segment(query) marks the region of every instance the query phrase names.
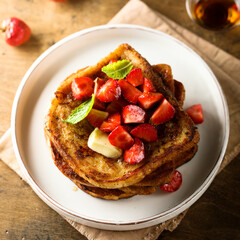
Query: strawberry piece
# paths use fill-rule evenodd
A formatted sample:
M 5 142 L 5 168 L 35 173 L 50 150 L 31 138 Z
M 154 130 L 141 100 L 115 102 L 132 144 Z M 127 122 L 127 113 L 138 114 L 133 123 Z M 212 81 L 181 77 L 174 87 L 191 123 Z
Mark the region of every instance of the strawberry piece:
M 124 127 L 120 125 L 120 126 L 117 127 L 110 133 L 108 138 L 110 143 L 115 146 L 125 150 L 129 149 L 134 143 L 134 140 L 131 136 L 125 129 Z
M 106 120 L 108 118 L 109 114 L 110 113 L 94 109 L 91 109 L 91 110 L 86 118 L 93 127 L 97 127 L 99 128 L 105 119 Z
M 174 172 L 172 180 L 168 183 L 160 186 L 161 190 L 165 191 L 166 192 L 174 192 L 179 189 L 182 183 L 182 176 L 180 172 L 176 170 L 174 171 L 176 172 Z
M 126 129 L 127 132 L 131 132 L 131 131 L 134 127 L 130 125 L 126 124 L 121 125 Z
M 117 81 L 118 80 L 113 79 L 109 79 L 98 91 L 96 95 L 96 96 L 100 101 L 105 102 L 111 102 L 116 100 L 119 99 L 119 98 L 121 94 L 121 89 Z
M 80 100 L 86 97 L 90 97 L 92 95 L 93 91 L 93 80 L 91 78 L 87 77 L 78 77 L 80 78 L 75 78 L 72 82 L 71 87 L 73 95 L 76 99 Z
M 118 112 L 122 112 L 122 108 L 127 105 L 128 105 L 128 103 L 124 98 L 120 97 L 117 101 L 114 101 L 110 103 L 109 104 L 106 109 L 107 112 L 112 113 Z
M 130 133 L 135 137 L 139 138 L 148 142 L 152 142 L 157 140 L 158 137 L 156 128 L 152 125 L 147 123 L 143 124 L 141 124 L 137 126 L 133 129 L 132 129 Z
M 31 30 L 27 24 L 23 21 L 17 18 L 13 17 L 7 19 L 2 22 L 2 29 L 0 26 L 0 31 L 2 31 L 3 32 L 5 36 L 5 40 L 9 45 L 14 46 L 18 46 L 28 41 L 31 35 Z
M 168 121 L 174 116 L 175 112 L 175 110 L 173 106 L 164 98 L 164 99 L 159 106 L 155 111 L 151 117 L 149 121 L 151 124 L 158 125 L 164 123 Z
M 128 75 L 127 74 L 126 80 L 130 83 L 135 87 L 143 84 L 143 74 L 141 69 L 139 68 L 134 68 L 136 69 L 132 69 Z
M 98 91 L 101 87 L 102 86 L 105 84 L 105 81 L 102 79 L 98 77 L 94 80 L 94 94 L 97 94 Z
M 106 132 L 110 132 L 114 130 L 117 126 L 121 125 L 121 115 L 118 113 L 112 113 L 114 114 L 110 114 L 108 118 L 106 119 L 108 120 L 103 121 L 103 122 L 100 127 L 100 130 Z
M 104 80 L 100 78 L 96 78 L 94 81 L 94 92 L 95 96 L 96 94 L 100 88 L 101 86 L 105 84 L 105 81 Z M 105 103 L 100 101 L 99 99 L 95 98 L 94 104 L 93 107 L 94 109 L 105 110 L 106 106 L 106 104 Z
M 203 122 L 204 118 L 203 120 L 203 113 L 201 104 L 196 104 L 198 105 L 193 105 L 186 110 L 186 111 L 192 119 L 195 124 L 199 124 Z
M 138 98 L 142 93 L 142 92 L 123 79 L 122 79 L 118 81 L 119 85 L 121 88 L 122 94 L 123 96 L 128 102 L 136 104 L 138 100 Z
M 111 64 L 115 62 L 117 62 L 119 61 L 115 59 L 111 59 L 109 62 L 109 64 Z
M 146 115 L 146 113 L 143 109 L 136 105 L 128 105 L 124 107 L 122 113 L 123 122 L 126 124 L 131 123 L 144 123 Z
M 149 79 L 145 77 L 144 79 L 143 88 L 143 92 L 156 92 L 156 90 L 153 84 Z
M 96 98 L 95 97 L 93 108 L 96 109 L 101 110 L 105 110 L 106 106 L 107 105 L 103 102 L 102 102 Z
M 138 101 L 140 106 L 146 110 L 152 107 L 156 102 L 160 101 L 163 97 L 164 96 L 160 93 L 144 92 L 146 93 L 143 93 L 140 97 L 139 95 Z
M 132 147 L 124 152 L 124 160 L 129 163 L 131 164 L 135 164 L 140 162 L 145 158 L 145 154 L 144 145 L 142 141 L 140 139 L 136 138 L 135 137 L 135 141 Z

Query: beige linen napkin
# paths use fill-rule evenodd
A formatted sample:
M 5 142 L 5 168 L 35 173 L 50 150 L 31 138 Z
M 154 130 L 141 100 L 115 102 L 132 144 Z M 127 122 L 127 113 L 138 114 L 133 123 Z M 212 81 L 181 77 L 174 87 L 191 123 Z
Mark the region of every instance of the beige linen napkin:
M 240 151 L 240 120 L 239 122 L 240 114 L 240 61 L 206 41 L 202 39 L 156 12 L 152 10 L 142 2 L 138 0 L 132 0 L 109 22 L 112 24 L 123 23 L 140 25 L 152 28 L 167 33 L 184 42 L 198 53 L 206 61 L 213 71 L 218 79 L 223 89 L 227 99 L 230 117 L 230 136 L 226 154 L 220 170 L 226 166 Z M 152 240 L 157 239 L 160 234 L 165 230 L 173 231 L 178 225 L 186 213 L 185 211 L 173 219 L 167 221 L 156 226 L 134 231 L 118 232 L 100 230 L 85 226 L 67 219 L 66 220 L 82 234 L 91 240 L 106 240 L 110 239 L 119 240 L 126 240 L 130 239 L 139 240 Z M 5 163 L 19 174 L 23 178 L 22 174 L 16 161 L 11 142 L 10 130 L 8 130 L 0 141 L 0 157 Z

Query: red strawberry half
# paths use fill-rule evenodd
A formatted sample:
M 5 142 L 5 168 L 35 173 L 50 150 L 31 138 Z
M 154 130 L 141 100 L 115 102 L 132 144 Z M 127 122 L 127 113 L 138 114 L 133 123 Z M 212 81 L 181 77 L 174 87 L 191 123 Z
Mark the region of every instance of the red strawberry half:
M 135 137 L 139 138 L 148 142 L 152 142 L 157 140 L 158 137 L 156 128 L 153 125 L 146 123 L 136 126 L 134 129 L 132 129 L 130 133 Z
M 89 122 L 92 126 L 97 127 L 99 128 L 105 119 L 107 119 L 109 114 L 108 112 L 100 111 L 101 110 L 92 109 L 89 113 L 87 117 L 86 117 Z
M 186 111 L 192 119 L 193 120 L 195 124 L 199 124 L 203 122 L 204 118 L 203 120 L 203 113 L 201 104 L 196 104 L 198 105 L 193 105 L 186 110 Z
M 156 90 L 153 84 L 149 79 L 145 77 L 144 79 L 143 88 L 143 92 L 156 92 Z
M 101 130 L 105 132 L 110 132 L 114 130 L 117 126 L 121 125 L 121 115 L 118 113 L 114 113 L 108 116 L 110 117 L 106 118 L 108 119 L 104 121 L 103 122 L 100 127 L 100 131 Z
M 168 121 L 174 116 L 175 112 L 175 110 L 173 106 L 164 98 L 164 99 L 159 106 L 155 111 L 151 117 L 149 121 L 151 124 L 158 125 L 164 123 Z
M 127 74 L 126 80 L 134 86 L 135 86 L 135 87 L 143 84 L 143 77 L 142 70 L 139 68 L 134 68 L 136 69 L 132 69 L 128 75 Z
M 89 97 L 92 95 L 93 91 L 93 80 L 91 78 L 87 77 L 78 77 L 80 78 L 75 78 L 72 82 L 71 87 L 73 95 L 76 99 L 81 100 L 82 98 Z
M 138 100 L 139 104 L 142 108 L 146 110 L 152 107 L 156 102 L 160 101 L 163 97 L 164 96 L 160 93 L 144 92 L 146 93 L 144 93 L 140 96 L 139 96 Z
M 142 93 L 142 92 L 123 79 L 122 79 L 118 81 L 119 85 L 121 88 L 122 94 L 123 96 L 128 102 L 136 104 L 138 100 L 138 98 Z
M 131 123 L 144 123 L 145 119 L 146 113 L 143 109 L 136 105 L 128 105 L 124 107 L 122 113 L 123 122 L 126 124 Z
M 144 145 L 142 141 L 137 138 L 135 138 L 135 141 L 132 147 L 124 152 L 124 160 L 129 163 L 134 164 L 141 162 L 144 159 L 145 155 Z
M 130 148 L 134 143 L 134 139 L 131 136 L 126 130 L 123 126 L 122 127 L 121 125 L 117 127 L 110 133 L 108 138 L 110 143 L 115 146 L 125 150 Z
M 179 189 L 182 183 L 182 177 L 181 173 L 176 170 L 174 173 L 173 177 L 171 181 L 171 182 L 168 183 L 160 186 L 161 190 L 168 192 L 173 192 Z
M 113 79 L 109 79 L 98 91 L 96 95 L 96 96 L 100 101 L 105 102 L 111 102 L 116 100 L 119 99 L 119 98 L 121 94 L 121 88 L 120 88 L 118 83 L 117 80 Z

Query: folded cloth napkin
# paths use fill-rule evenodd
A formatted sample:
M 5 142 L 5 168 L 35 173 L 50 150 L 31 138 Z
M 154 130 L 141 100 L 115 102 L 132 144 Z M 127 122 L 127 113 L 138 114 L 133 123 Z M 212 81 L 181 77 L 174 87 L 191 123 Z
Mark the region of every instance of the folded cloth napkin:
M 124 23 L 127 24 L 134 24 L 149 27 L 166 33 L 171 35 L 185 43 L 197 52 L 208 64 L 214 72 L 220 83 L 226 96 L 228 104 L 230 117 L 230 129 L 231 127 L 229 142 L 224 160 L 221 166 L 220 170 L 224 168 L 231 160 L 239 154 L 240 150 L 240 123 L 239 119 L 240 115 L 240 61 L 206 41 L 202 39 L 156 12 L 151 9 L 141 1 L 137 0 L 131 0 L 123 8 L 109 23 L 114 24 Z M 85 226 L 65 218 L 71 225 L 90 240 L 109 240 L 107 239 L 124 240 L 132 239 L 139 240 L 153 240 L 158 238 L 161 233 L 165 230 L 173 231 L 178 225 L 186 214 L 187 210 L 186 211 L 172 219 L 153 227 L 133 231 L 117 232 L 101 230 Z M 0 140 L 0 157 L 8 166 L 14 170 L 24 179 L 24 178 L 16 161 L 11 141 L 10 130 L 8 130 Z

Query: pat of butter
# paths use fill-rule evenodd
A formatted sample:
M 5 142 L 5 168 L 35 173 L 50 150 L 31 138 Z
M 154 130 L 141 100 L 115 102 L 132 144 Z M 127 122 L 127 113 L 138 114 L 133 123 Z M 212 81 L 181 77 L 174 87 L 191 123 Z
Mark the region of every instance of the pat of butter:
M 109 142 L 108 138 L 108 134 L 102 131 L 97 128 L 96 127 L 90 135 L 88 141 L 88 147 L 94 151 L 103 155 L 106 157 L 111 158 L 117 158 L 121 157 L 122 153 L 122 149 L 119 148 L 114 146 Z

